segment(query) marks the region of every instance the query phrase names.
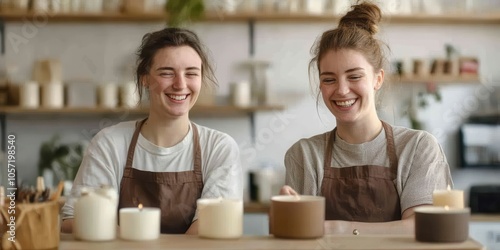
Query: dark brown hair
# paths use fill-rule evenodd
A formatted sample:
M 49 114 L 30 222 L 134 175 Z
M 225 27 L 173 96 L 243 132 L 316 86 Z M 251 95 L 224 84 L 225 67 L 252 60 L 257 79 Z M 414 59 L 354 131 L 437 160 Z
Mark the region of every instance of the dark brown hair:
M 214 73 L 214 69 L 210 63 L 208 51 L 195 33 L 189 30 L 181 28 L 166 28 L 161 30 L 144 35 L 142 39 L 142 43 L 137 52 L 138 59 L 138 65 L 136 71 L 136 82 L 140 99 L 142 99 L 142 91 L 141 76 L 148 74 L 148 73 L 153 62 L 153 58 L 158 50 L 168 47 L 188 46 L 194 49 L 200 57 L 202 62 L 202 83 L 209 87 L 213 87 L 217 86 L 217 81 Z
M 312 69 L 316 66 L 319 72 L 319 64 L 325 53 L 331 50 L 350 49 L 357 51 L 363 54 L 367 60 L 373 67 L 375 71 L 383 70 L 386 60 L 382 48 L 382 42 L 373 36 L 378 32 L 378 24 L 382 17 L 380 8 L 375 4 L 367 2 L 363 3 L 351 6 L 352 10 L 340 19 L 338 27 L 324 32 L 320 38 L 316 41 L 311 50 L 313 57 L 309 64 L 309 75 L 311 76 Z

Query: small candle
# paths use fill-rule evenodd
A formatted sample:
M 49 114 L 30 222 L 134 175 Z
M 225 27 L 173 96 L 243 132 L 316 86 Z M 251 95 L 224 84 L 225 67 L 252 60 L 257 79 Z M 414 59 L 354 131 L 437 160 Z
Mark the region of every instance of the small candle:
M 41 95 L 41 101 L 42 107 L 49 108 L 62 108 L 64 105 L 64 85 L 59 81 L 54 81 L 47 84 L 45 84 L 41 85 L 42 94 Z
M 415 208 L 415 237 L 417 241 L 426 242 L 462 242 L 468 239 L 469 233 L 469 224 L 470 212 L 469 208 L 454 208 L 446 206 L 445 207 L 431 206 L 423 206 Z
M 39 95 L 40 97 L 40 87 L 38 83 L 36 82 L 31 81 L 26 83 L 19 86 L 19 99 L 20 97 L 19 104 L 20 106 L 26 108 L 38 108 L 40 104 Z
M 324 235 L 325 207 L 325 198 L 320 196 L 296 195 L 279 195 L 277 196 L 272 196 L 269 219 L 269 232 L 278 238 L 306 239 L 319 238 Z
M 441 207 L 447 206 L 451 208 L 464 208 L 464 194 L 462 190 L 451 190 L 449 184 L 446 190 L 435 190 L 433 193 L 433 205 L 436 206 L 443 206 Z
M 144 208 L 141 203 L 137 208 L 122 208 L 119 210 L 120 232 L 120 236 L 122 239 L 139 241 L 144 240 L 153 240 L 158 238 L 160 234 L 160 227 L 161 213 L 159 208 L 147 207 Z
M 197 203 L 198 211 L 198 220 L 199 226 L 198 233 L 200 237 L 219 239 L 232 239 L 241 237 L 243 232 L 243 200 L 217 198 L 219 199 L 206 199 L 198 199 Z

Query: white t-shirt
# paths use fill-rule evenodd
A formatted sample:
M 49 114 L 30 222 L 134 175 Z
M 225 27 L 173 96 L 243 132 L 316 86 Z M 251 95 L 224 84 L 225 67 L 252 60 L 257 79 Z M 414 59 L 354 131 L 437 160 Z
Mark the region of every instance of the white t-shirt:
M 444 153 L 434 136 L 427 132 L 415 130 L 392 125 L 396 152 L 398 159 L 398 171 L 395 183 L 400 199 L 401 211 L 404 212 L 408 208 L 418 205 L 427 204 L 432 204 L 432 194 L 434 189 L 445 189 L 448 185 L 453 186 L 449 167 Z M 300 193 L 308 195 L 321 195 L 321 187 L 324 174 L 324 154 L 326 144 L 331 132 L 327 132 L 310 138 L 298 140 L 285 154 L 286 183 Z M 384 128 L 381 133 L 371 141 L 360 144 L 350 144 L 337 136 L 334 144 L 332 158 L 332 167 L 344 167 L 368 165 L 376 165 L 390 167 L 386 151 L 386 138 Z
M 74 204 L 81 191 L 82 187 L 99 187 L 103 185 L 108 185 L 114 188 L 119 194 L 121 181 L 126 162 L 128 149 L 134 133 L 136 121 L 126 121 L 101 130 L 92 140 L 86 151 L 82 162 L 74 181 L 72 192 L 62 209 L 62 219 L 73 218 L 74 210 Z M 203 183 L 202 198 L 214 198 L 221 197 L 226 198 L 243 199 L 243 178 L 238 146 L 234 139 L 225 133 L 196 124 L 198 129 L 200 145 Z M 193 151 L 193 133 L 191 128 L 183 140 L 176 145 L 168 148 L 159 147 L 150 142 L 140 134 L 136 145 L 132 167 L 141 170 L 155 172 L 177 172 L 194 170 Z M 196 214 L 193 221 L 197 219 Z

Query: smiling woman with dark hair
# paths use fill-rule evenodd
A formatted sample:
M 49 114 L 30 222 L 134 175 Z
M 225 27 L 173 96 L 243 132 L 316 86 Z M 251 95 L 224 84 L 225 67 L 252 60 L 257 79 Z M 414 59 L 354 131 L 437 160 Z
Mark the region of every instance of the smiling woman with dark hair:
M 238 145 L 230 135 L 190 122 L 189 111 L 196 102 L 202 88 L 216 84 L 213 70 L 208 60 L 208 56 L 196 34 L 186 29 L 168 28 L 162 30 L 145 35 L 138 53 L 137 86 L 142 100 L 142 88 L 146 88 L 149 98 L 149 116 L 144 120 L 124 122 L 104 129 L 95 136 L 88 148 L 74 182 L 72 193 L 77 196 L 83 187 L 96 187 L 107 185 L 115 188 L 119 193 L 119 207 L 137 207 L 140 203 L 147 207 L 159 207 L 161 211 L 161 233 L 180 233 L 197 234 L 197 224 L 196 201 L 200 198 L 215 198 L 220 197 L 242 199 L 243 195 L 242 167 L 240 162 Z M 71 232 L 72 228 L 75 197 L 71 197 L 62 209 L 62 232 Z

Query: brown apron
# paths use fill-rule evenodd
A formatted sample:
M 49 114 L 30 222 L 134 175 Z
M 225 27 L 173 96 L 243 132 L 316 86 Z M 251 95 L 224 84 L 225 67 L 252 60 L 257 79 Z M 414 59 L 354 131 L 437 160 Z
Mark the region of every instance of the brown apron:
M 203 185 L 201 166 L 201 152 L 199 142 L 198 131 L 196 125 L 192 123 L 194 150 L 194 171 L 172 172 L 152 172 L 139 170 L 132 167 L 135 148 L 141 128 L 146 119 L 137 123 L 133 137 L 129 147 L 126 164 L 120 186 L 119 209 L 125 207 L 137 207 L 141 202 L 144 207 L 157 207 L 161 209 L 161 233 L 168 234 L 183 234 L 189 229 L 196 210 L 196 205 L 197 199 L 201 197 Z
M 331 166 L 333 147 L 336 135 L 336 127 L 332 132 L 328 141 L 325 154 L 324 167 L 324 177 L 322 181 L 322 194 L 325 198 L 326 206 L 326 220 L 340 220 L 366 222 L 384 222 L 397 220 L 401 220 L 401 212 L 399 195 L 396 188 L 394 181 L 397 175 L 398 166 L 398 162 L 395 149 L 392 127 L 386 123 L 382 121 L 387 140 L 387 153 L 390 163 L 390 167 L 372 165 L 358 166 L 341 166 L 338 168 Z

